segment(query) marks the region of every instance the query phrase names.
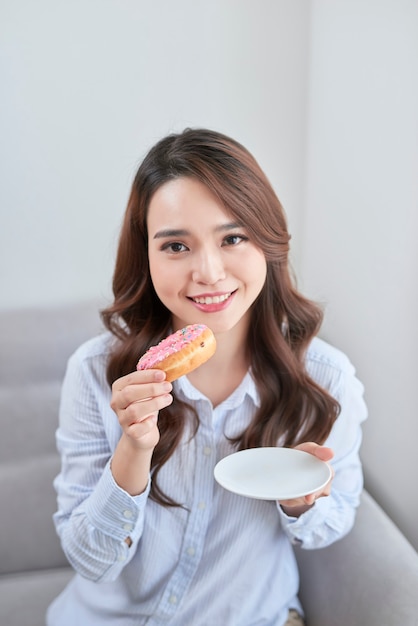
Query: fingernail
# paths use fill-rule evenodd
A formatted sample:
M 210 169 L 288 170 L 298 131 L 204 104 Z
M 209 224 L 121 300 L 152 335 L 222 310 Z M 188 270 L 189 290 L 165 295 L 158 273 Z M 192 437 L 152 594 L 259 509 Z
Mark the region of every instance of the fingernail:
M 154 380 L 159 382 L 165 379 L 165 372 L 161 370 L 155 370 L 154 373 Z

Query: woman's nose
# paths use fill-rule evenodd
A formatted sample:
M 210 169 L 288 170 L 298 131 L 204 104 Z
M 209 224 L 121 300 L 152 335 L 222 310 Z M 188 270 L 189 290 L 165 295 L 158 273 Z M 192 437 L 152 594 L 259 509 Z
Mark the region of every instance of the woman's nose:
M 224 266 L 220 252 L 214 250 L 204 249 L 196 257 L 192 273 L 192 280 L 197 283 L 211 285 L 215 284 L 219 281 L 224 279 L 226 275 Z

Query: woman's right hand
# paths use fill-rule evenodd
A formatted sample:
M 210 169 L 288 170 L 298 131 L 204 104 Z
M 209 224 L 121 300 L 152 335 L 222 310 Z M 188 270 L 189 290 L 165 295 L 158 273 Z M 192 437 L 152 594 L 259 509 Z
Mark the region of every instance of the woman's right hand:
M 125 437 L 133 447 L 139 450 L 153 450 L 159 441 L 158 418 L 159 410 L 171 404 L 174 399 L 170 393 L 172 389 L 172 384 L 164 379 L 166 375 L 162 370 L 150 370 L 137 371 L 120 378 L 115 381 L 112 386 L 111 406 L 117 416 Z

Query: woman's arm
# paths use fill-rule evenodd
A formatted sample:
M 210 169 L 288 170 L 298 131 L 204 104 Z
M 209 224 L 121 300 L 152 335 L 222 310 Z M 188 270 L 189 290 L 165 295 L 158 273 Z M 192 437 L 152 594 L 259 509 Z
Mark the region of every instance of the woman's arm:
M 141 494 L 146 488 L 148 480 L 153 451 L 159 440 L 159 433 L 157 423 L 159 410 L 169 405 L 173 401 L 170 392 L 172 388 L 171 383 L 165 381 L 165 372 L 158 370 L 145 370 L 133 373 L 116 380 L 112 387 L 112 395 L 110 404 L 117 416 L 122 430 L 122 435 L 114 453 L 111 466 L 113 475 L 118 485 L 133 496 Z
M 59 427 L 57 433 L 57 444 L 62 460 L 61 472 L 54 482 L 58 497 L 58 510 L 53 517 L 65 554 L 75 570 L 86 578 L 103 581 L 115 579 L 132 557 L 143 530 L 145 512 L 150 486 L 149 469 L 154 442 L 158 441 L 157 418 L 159 407 L 172 401 L 161 382 L 149 383 L 150 372 L 138 377 L 115 383 L 112 396 L 106 381 L 104 358 L 87 356 L 81 348 L 69 361 L 62 391 Z M 128 408 L 135 402 L 134 408 Z
M 363 475 L 359 452 L 362 437 L 361 424 L 367 417 L 367 411 L 363 396 L 363 387 L 356 377 L 354 369 L 346 359 L 338 376 L 334 376 L 329 385 L 329 390 L 340 403 L 341 411 L 326 442 L 324 447 L 315 447 L 312 451 L 322 456 L 322 460 L 329 461 L 335 475 L 322 493 L 313 495 L 314 504 L 308 495 L 303 502 L 281 503 L 285 506 L 278 505 L 282 526 L 292 542 L 309 549 L 324 547 L 343 537 L 352 528 L 363 485 Z M 326 458 L 329 453 L 329 447 L 335 453 L 332 459 Z M 311 446 L 316 444 L 302 444 Z

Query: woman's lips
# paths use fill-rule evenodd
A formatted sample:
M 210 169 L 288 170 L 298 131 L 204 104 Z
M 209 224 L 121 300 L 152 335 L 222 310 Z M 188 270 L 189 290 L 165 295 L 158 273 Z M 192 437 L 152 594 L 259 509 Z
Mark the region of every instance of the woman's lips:
M 206 295 L 194 297 L 190 298 L 195 302 L 199 304 L 218 304 L 225 301 L 226 300 L 231 296 L 231 292 L 228 293 L 219 295 L 208 296 Z
M 219 294 L 203 294 L 189 298 L 200 310 L 208 312 L 214 312 L 222 310 L 228 306 L 230 302 L 232 297 L 236 291 Z

